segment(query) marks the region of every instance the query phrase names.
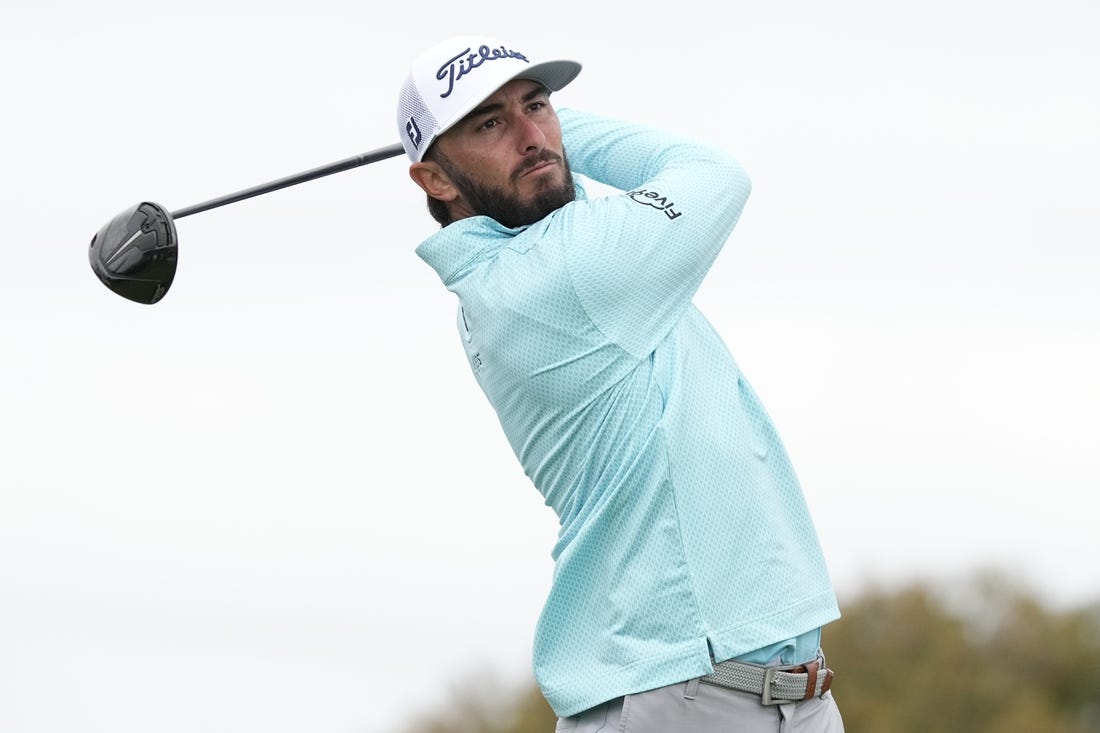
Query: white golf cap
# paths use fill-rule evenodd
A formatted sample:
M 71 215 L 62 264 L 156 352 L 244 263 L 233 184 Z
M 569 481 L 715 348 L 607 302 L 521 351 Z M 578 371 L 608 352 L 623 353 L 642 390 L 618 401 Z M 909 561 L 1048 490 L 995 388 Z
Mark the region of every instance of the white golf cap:
M 582 65 L 571 60 L 554 60 L 535 63 L 521 51 L 494 38 L 478 36 L 459 36 L 440 43 L 419 56 L 401 89 L 397 111 L 397 126 L 405 151 L 412 161 L 419 162 L 435 139 L 445 132 L 506 83 L 514 79 L 527 79 L 539 82 L 552 91 L 561 90 L 579 74 Z

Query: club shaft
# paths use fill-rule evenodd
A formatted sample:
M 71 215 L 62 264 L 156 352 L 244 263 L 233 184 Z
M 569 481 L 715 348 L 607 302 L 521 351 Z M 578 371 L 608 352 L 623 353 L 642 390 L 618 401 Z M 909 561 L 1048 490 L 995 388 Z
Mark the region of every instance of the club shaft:
M 400 155 L 405 151 L 399 142 L 370 151 L 326 165 L 275 180 L 180 209 L 170 213 L 173 219 L 180 218 L 301 183 Z

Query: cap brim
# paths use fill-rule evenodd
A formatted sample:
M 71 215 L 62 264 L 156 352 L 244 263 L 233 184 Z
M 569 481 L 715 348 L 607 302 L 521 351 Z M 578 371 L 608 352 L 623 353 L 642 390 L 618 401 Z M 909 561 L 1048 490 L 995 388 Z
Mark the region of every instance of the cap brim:
M 582 68 L 579 63 L 567 60 L 556 60 L 536 64 L 520 71 L 511 79 L 529 79 L 540 82 L 552 91 L 559 91 L 567 85 L 578 76 Z

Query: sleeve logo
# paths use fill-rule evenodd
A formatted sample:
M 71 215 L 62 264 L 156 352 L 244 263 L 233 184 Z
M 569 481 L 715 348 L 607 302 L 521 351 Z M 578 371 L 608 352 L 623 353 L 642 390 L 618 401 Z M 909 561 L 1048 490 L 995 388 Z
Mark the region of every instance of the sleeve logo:
M 667 196 L 663 196 L 658 192 L 646 189 L 636 189 L 625 194 L 634 201 L 654 208 L 661 211 L 672 221 L 682 215 L 682 212 L 677 210 L 674 202 L 669 201 Z

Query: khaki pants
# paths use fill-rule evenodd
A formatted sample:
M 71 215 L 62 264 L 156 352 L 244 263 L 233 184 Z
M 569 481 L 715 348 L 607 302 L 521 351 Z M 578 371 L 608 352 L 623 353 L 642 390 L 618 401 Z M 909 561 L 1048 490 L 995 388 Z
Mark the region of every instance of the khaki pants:
M 806 701 L 764 706 L 758 696 L 692 680 L 612 700 L 572 717 L 559 719 L 555 733 L 843 733 L 842 718 L 830 691 Z

